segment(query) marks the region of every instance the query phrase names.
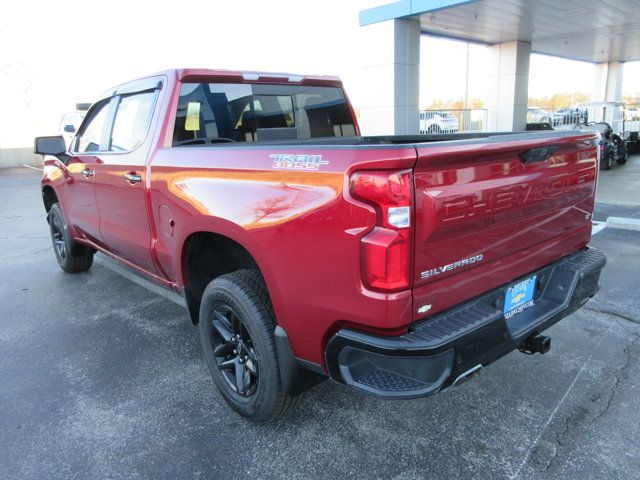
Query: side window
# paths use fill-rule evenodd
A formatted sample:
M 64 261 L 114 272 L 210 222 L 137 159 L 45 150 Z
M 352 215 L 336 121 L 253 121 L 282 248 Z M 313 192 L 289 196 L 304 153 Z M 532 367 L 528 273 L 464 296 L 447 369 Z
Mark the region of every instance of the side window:
M 110 151 L 132 151 L 144 142 L 149 126 L 153 109 L 155 95 L 155 91 L 150 91 L 121 97 L 118 105 L 114 122 L 110 144 Z
M 101 140 L 107 116 L 108 110 L 109 100 L 106 100 L 99 104 L 92 113 L 90 118 L 87 119 L 88 123 L 85 124 L 77 142 L 77 152 L 81 153 L 88 152 L 96 152 L 100 151 Z

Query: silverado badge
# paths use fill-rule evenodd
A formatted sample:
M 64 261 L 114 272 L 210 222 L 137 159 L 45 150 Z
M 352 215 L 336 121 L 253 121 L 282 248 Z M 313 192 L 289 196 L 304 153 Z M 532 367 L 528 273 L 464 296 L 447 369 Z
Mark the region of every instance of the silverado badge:
M 483 254 L 479 254 L 474 256 L 457 261 L 449 264 L 432 269 L 421 272 L 421 278 L 426 279 L 440 274 L 446 272 L 454 270 L 461 267 L 473 264 L 479 262 L 483 260 Z

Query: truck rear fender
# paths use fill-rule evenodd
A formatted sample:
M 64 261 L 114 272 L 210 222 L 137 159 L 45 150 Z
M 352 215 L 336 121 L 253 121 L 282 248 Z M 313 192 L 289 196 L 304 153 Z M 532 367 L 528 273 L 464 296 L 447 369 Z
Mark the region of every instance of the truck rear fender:
M 222 219 L 217 219 L 216 225 L 208 228 L 194 229 L 184 236 L 181 248 L 176 257 L 181 259 L 180 271 L 181 275 L 181 281 L 192 321 L 194 324 L 198 323 L 200 300 L 207 285 L 218 276 L 242 269 L 256 269 L 261 272 L 274 307 L 276 318 L 280 318 L 278 305 L 279 294 L 274 276 L 264 256 L 245 230 Z

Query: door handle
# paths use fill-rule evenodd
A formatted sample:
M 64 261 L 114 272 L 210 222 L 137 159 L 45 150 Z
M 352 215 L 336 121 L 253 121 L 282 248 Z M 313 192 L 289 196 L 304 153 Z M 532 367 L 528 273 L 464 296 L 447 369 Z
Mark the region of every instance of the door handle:
M 83 170 L 82 169 L 81 173 L 84 177 L 88 178 L 94 175 L 94 171 L 90 169 L 87 168 Z
M 141 175 L 140 175 L 133 173 L 125 173 L 124 176 L 127 181 L 132 184 L 141 182 L 142 178 Z

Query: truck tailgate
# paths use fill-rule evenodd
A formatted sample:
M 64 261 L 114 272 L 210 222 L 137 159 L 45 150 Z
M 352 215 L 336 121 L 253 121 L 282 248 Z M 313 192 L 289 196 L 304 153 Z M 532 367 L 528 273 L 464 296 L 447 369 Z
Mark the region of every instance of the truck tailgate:
M 588 244 L 598 168 L 597 148 L 598 134 L 568 134 L 547 133 L 497 136 L 478 140 L 416 146 L 418 156 L 415 170 L 415 212 L 414 318 L 424 317 L 515 279 Z

